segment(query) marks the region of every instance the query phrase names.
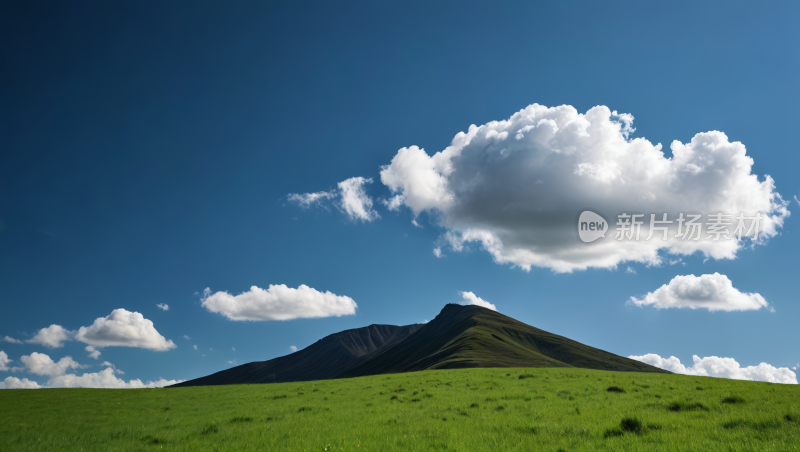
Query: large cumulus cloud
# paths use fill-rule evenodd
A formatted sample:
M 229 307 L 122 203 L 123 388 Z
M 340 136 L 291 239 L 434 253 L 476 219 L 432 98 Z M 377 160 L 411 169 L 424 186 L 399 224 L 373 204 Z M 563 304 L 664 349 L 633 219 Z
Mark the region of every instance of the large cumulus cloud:
M 696 134 L 689 143 L 672 142 L 672 157 L 665 157 L 660 143 L 655 145 L 643 138 L 629 139 L 634 116 L 617 113 L 602 105 L 581 114 L 573 106 L 545 107 L 534 103 L 503 121 L 493 121 L 457 134 L 449 147 L 432 155 L 415 146 L 400 149 L 390 163 L 382 168 L 381 180 L 394 194 L 384 203 L 389 209 L 409 208 L 415 216 L 427 211 L 446 231 L 440 242 L 458 252 L 468 243 L 475 243 L 490 253 L 498 263 L 515 265 L 527 270 L 534 266 L 565 272 L 592 267 L 609 268 L 627 260 L 659 265 L 662 259 L 659 250 L 684 255 L 699 252 L 716 259 L 732 259 L 748 241 L 661 240 L 658 236 L 650 241 L 617 241 L 610 237 L 589 246 L 579 242 L 576 236 L 577 214 L 588 208 L 607 217 L 614 229 L 618 213 L 645 213 L 642 235 L 647 238 L 650 214 L 668 213 L 672 221 L 682 212 L 759 212 L 764 215 L 758 240 L 764 242 L 777 233 L 789 213 L 770 176 L 761 179 L 751 173 L 753 162 L 742 143 L 730 141 L 724 133 L 716 131 Z M 676 233 L 677 224 L 672 223 L 670 237 Z
M 322 292 L 305 285 L 301 285 L 297 288 L 292 288 L 282 285 L 270 285 L 266 290 L 253 285 L 250 290 L 234 296 L 224 291 L 217 292 L 212 294 L 210 289 L 205 289 L 201 305 L 212 312 L 219 313 L 232 320 L 246 321 L 289 320 L 299 318 L 316 318 L 347 315 L 355 314 L 357 306 L 352 298 L 334 294 L 328 291 Z
M 778 368 L 766 363 L 761 363 L 757 366 L 742 367 L 734 358 L 723 358 L 714 356 L 701 358 L 697 355 L 693 355 L 693 366 L 687 367 L 682 364 L 679 359 L 673 356 L 669 358 L 663 358 L 656 354 L 648 354 L 640 356 L 629 356 L 628 358 L 636 360 L 676 373 L 690 375 L 704 376 L 733 379 L 763 381 L 775 383 L 798 384 L 796 374 L 786 367 Z

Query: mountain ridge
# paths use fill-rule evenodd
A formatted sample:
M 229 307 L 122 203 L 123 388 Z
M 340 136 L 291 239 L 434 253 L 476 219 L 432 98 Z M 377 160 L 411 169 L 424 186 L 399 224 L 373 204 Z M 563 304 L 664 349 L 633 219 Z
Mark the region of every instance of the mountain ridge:
M 669 373 L 669 372 L 631 359 L 622 357 L 534 327 L 492 310 L 474 305 L 447 304 L 437 316 L 428 323 L 402 326 L 372 324 L 366 327 L 347 330 L 324 337 L 305 349 L 267 361 L 244 364 L 203 377 L 176 384 L 171 387 L 229 384 L 307 381 L 425 370 L 485 367 L 574 367 L 602 370 Z

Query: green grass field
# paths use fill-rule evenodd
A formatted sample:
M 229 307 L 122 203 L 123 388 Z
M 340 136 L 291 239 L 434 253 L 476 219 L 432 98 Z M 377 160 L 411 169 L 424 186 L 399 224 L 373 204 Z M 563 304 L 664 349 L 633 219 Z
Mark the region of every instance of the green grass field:
M 650 373 L 631 373 L 562 368 L 438 370 L 315 382 L 132 390 L 80 389 L 0 390 L 0 450 L 19 451 L 136 451 L 140 450 L 225 451 L 403 451 L 407 450 L 502 451 L 614 450 L 713 451 L 800 451 L 800 386 Z

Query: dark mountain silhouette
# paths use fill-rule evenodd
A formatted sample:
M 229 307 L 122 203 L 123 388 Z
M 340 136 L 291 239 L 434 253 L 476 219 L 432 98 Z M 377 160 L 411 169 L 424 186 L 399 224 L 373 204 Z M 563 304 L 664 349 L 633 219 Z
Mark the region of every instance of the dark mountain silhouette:
M 173 386 L 187 386 L 320 380 L 423 370 L 486 367 L 573 367 L 603 370 L 670 373 L 661 369 L 607 352 L 533 327 L 494 311 L 482 307 L 448 304 L 430 323 L 404 326 L 376 325 L 348 330 L 325 337 L 305 349 L 286 356 L 267 361 L 245 364 L 204 377 L 180 383 Z

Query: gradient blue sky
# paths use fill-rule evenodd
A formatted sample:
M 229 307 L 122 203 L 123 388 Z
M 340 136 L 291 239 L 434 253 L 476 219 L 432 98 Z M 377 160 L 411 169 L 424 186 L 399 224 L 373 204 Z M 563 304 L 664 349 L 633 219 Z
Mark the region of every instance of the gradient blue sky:
M 546 268 L 522 269 L 496 263 L 479 246 L 438 259 L 431 252 L 444 229 L 424 214 L 415 228 L 411 211 L 388 212 L 377 200 L 391 195 L 378 174 L 404 146 L 418 145 L 432 155 L 448 146 L 457 132 L 509 116 L 531 104 L 573 106 L 582 114 L 597 104 L 634 115 L 635 136 L 657 143 L 689 142 L 696 133 L 717 130 L 745 145 L 760 181 L 769 174 L 792 214 L 798 210 L 800 156 L 796 137 L 800 100 L 800 4 L 793 2 L 748 3 L 740 2 L 342 2 L 22 2 L 0 5 L 0 36 L 3 64 L 0 87 L 0 335 L 24 341 L 53 323 L 74 331 L 119 308 L 141 313 L 177 348 L 161 352 L 132 347 L 105 347 L 99 362 L 87 357 L 82 342 L 70 341 L 55 349 L 0 341 L 0 348 L 19 366 L 21 356 L 40 351 L 57 360 L 68 355 L 95 373 L 105 359 L 125 371 L 124 379 L 192 379 L 238 364 L 280 356 L 332 333 L 375 323 L 408 324 L 432 319 L 447 302 L 460 302 L 459 291 L 470 291 L 520 321 L 622 355 L 657 354 L 691 364 L 692 355 L 730 357 L 747 367 L 764 362 L 780 368 L 799 365 L 797 322 L 800 317 L 797 276 L 800 237 L 796 213 L 766 245 L 741 251 L 733 261 L 686 257 L 686 266 L 623 264 L 615 268 L 556 273 Z M 359 305 L 354 316 L 239 323 L 204 309 L 197 294 L 207 287 L 235 294 L 271 284 L 302 285 L 350 297 Z M 630 306 L 626 300 L 655 290 L 676 275 L 726 274 L 739 291 L 760 293 L 776 311 L 715 312 Z M 303 209 L 287 200 L 287 194 L 333 190 L 338 182 L 357 176 L 374 179 L 367 189 L 382 219 L 357 223 L 335 207 Z M 12 375 L 46 383 L 48 377 L 0 371 L 0 380 Z

